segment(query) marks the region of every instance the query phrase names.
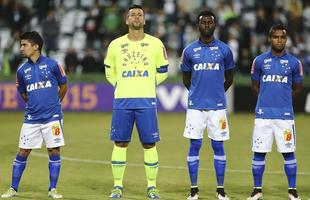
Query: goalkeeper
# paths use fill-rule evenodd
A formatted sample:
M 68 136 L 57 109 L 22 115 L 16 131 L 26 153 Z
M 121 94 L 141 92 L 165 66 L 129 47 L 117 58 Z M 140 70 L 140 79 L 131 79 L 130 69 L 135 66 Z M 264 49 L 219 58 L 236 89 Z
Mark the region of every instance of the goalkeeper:
M 162 42 L 158 39 L 148 34 L 144 33 L 145 18 L 145 14 L 141 6 L 137 5 L 133 5 L 128 9 L 126 17 L 126 24 L 129 29 L 128 33 L 112 41 L 109 46 L 105 60 L 106 78 L 115 88 L 111 128 L 110 135 L 111 140 L 115 142 L 112 154 L 112 172 L 114 180 L 114 186 L 109 197 L 114 198 L 121 198 L 123 190 L 123 177 L 126 166 L 126 153 L 128 145 L 131 140 L 132 131 L 135 122 L 140 140 L 144 149 L 144 164 L 146 172 L 147 182 L 147 196 L 151 199 L 159 199 L 159 193 L 156 187 L 156 180 L 158 168 L 158 156 L 155 144 L 160 140 L 158 125 L 156 105 L 156 86 L 162 82 L 167 78 L 168 62 L 165 48 Z

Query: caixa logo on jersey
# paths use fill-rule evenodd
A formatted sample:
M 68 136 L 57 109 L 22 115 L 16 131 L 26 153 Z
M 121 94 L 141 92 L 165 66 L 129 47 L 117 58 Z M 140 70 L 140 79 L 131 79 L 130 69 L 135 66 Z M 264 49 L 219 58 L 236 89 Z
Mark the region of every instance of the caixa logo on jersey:
M 288 77 L 287 76 L 275 75 L 263 75 L 262 77 L 262 81 L 265 82 L 276 82 L 283 83 L 287 83 L 288 79 Z
M 195 71 L 206 70 L 220 70 L 220 66 L 219 63 L 198 63 L 194 65 L 194 69 Z
M 146 70 L 131 70 L 127 71 L 123 71 L 122 73 L 122 77 L 126 78 L 129 77 L 148 77 L 149 75 L 148 71 Z
M 39 89 L 48 88 L 52 87 L 51 82 L 49 81 L 40 81 L 42 82 L 38 82 L 27 85 L 26 90 L 27 88 L 27 92 L 29 92 Z

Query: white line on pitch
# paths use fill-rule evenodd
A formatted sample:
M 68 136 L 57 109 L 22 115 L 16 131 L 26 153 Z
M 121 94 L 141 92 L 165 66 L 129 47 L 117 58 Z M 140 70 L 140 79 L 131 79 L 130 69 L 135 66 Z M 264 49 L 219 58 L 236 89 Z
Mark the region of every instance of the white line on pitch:
M 110 165 L 111 163 L 111 161 L 100 160 L 96 160 L 84 159 L 76 158 L 61 156 L 61 159 L 67 161 L 84 163 L 88 163 Z M 160 165 L 160 168 L 169 169 L 174 169 L 187 170 L 187 167 L 181 166 L 174 166 Z M 237 173 L 252 173 L 252 171 L 250 170 L 246 170 L 230 169 L 226 169 L 226 172 Z M 31 152 L 31 155 L 38 157 L 42 157 L 46 158 L 49 157 L 45 154 L 36 152 Z M 145 167 L 144 166 L 143 164 L 132 163 L 128 163 L 127 166 L 141 167 Z M 282 171 L 267 171 L 264 173 L 271 174 L 284 174 L 284 172 Z M 296 174 L 306 176 L 310 176 L 310 173 L 306 172 L 299 172 Z M 214 169 L 211 169 L 200 167 L 199 170 L 208 171 L 214 171 Z

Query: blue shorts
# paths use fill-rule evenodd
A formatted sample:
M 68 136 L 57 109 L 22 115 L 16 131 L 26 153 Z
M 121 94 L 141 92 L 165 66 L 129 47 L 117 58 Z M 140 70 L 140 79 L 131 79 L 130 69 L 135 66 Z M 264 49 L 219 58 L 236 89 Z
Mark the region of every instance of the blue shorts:
M 113 110 L 112 117 L 112 123 L 111 127 L 110 138 L 112 141 L 123 142 L 127 142 L 131 141 L 132 132 L 135 121 L 141 143 L 145 144 L 158 142 L 160 139 L 159 131 L 158 127 L 157 112 L 156 108 L 149 108 L 147 109 L 117 109 Z

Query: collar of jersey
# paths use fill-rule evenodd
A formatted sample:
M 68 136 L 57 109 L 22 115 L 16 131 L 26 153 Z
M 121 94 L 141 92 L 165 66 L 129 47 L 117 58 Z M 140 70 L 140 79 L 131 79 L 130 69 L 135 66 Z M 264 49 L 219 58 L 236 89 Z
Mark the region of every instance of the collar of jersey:
M 203 47 L 206 46 L 214 46 L 216 42 L 216 39 L 214 39 L 209 43 L 208 44 L 204 43 L 199 39 L 198 40 L 198 44 Z
M 41 62 L 41 60 L 45 57 L 42 55 L 40 55 L 36 63 L 33 63 L 31 59 L 29 57 L 28 59 L 28 63 L 31 64 L 36 64 Z
M 277 56 L 273 55 L 271 49 L 268 53 L 268 57 L 275 58 L 282 58 L 286 56 L 287 54 L 286 50 L 283 55 L 279 56 Z

